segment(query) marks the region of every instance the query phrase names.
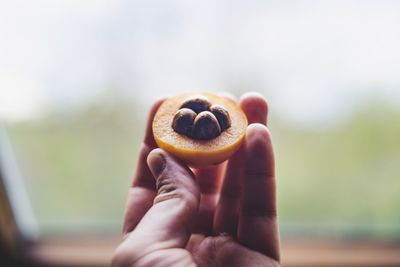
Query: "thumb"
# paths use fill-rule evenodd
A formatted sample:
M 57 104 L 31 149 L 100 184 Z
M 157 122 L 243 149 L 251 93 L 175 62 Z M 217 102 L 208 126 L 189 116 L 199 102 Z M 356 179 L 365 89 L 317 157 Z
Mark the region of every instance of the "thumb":
M 144 216 L 135 229 L 129 234 L 121 245 L 118 251 L 124 254 L 129 254 L 130 262 L 134 261 L 144 256 L 157 251 L 173 248 L 184 248 L 190 237 L 198 209 L 200 196 L 198 187 L 194 179 L 194 175 L 188 167 L 166 152 L 159 148 L 151 151 L 147 158 L 147 162 L 152 173 L 156 180 L 157 192 L 153 205 Z
M 143 220 L 143 225 L 146 229 L 152 223 L 155 231 L 160 230 L 167 235 L 167 240 L 175 239 L 173 247 L 184 247 L 191 234 L 191 232 L 198 209 L 200 196 L 199 189 L 195 181 L 195 176 L 189 168 L 171 155 L 161 149 L 154 149 L 149 155 L 147 159 L 148 164 L 151 171 L 156 180 L 157 195 L 155 197 L 153 206 Z

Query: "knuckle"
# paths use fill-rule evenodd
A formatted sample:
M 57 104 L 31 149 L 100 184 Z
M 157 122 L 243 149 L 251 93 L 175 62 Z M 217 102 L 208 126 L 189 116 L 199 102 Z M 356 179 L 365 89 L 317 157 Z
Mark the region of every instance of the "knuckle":
M 161 177 L 161 179 L 158 179 L 157 182 L 157 193 L 158 195 L 167 194 L 177 191 L 178 187 L 173 180 L 166 177 Z
M 183 206 L 187 206 L 189 207 L 193 206 L 193 204 L 197 202 L 196 199 L 197 199 L 193 194 L 186 190 L 181 189 L 175 186 L 171 185 L 172 186 L 167 186 L 163 189 L 158 191 L 158 193 L 154 200 L 154 204 L 171 200 L 175 199 L 180 200 L 180 202 Z
M 111 263 L 111 267 L 132 267 L 134 262 L 135 256 L 136 255 L 132 254 L 132 251 L 128 251 L 122 244 L 116 250 L 112 259 Z
M 119 245 L 115 251 L 111 261 L 111 267 L 130 267 L 135 266 L 135 263 L 140 256 L 137 252 L 138 250 L 134 248 L 136 246 L 128 247 L 126 242 L 125 242 L 120 245 Z
M 174 199 L 177 199 L 184 203 L 188 205 L 192 205 L 192 203 L 197 203 L 199 192 L 198 188 L 194 185 L 191 177 L 187 177 L 184 173 L 177 172 L 172 175 L 167 170 L 157 181 L 157 195 L 154 200 L 154 204 Z

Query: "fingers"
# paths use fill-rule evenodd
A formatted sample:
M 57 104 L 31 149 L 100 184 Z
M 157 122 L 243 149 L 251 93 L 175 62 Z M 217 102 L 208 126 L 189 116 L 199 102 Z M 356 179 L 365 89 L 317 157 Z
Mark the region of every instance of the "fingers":
M 125 210 L 125 216 L 123 228 L 123 233 L 125 234 L 133 230 L 143 216 L 152 205 L 155 194 L 155 181 L 147 165 L 147 157 L 152 149 L 156 148 L 156 144 L 154 140 L 152 129 L 152 122 L 155 114 L 164 99 L 159 99 L 154 103 L 149 112 L 144 140 L 141 146 L 139 154 L 136 172 L 133 178 L 132 187 L 129 189 L 127 202 Z
M 175 158 L 164 151 L 160 149 L 155 149 L 148 155 L 148 164 L 153 175 L 156 179 L 157 190 L 157 194 L 154 200 L 154 204 L 147 212 L 136 227 L 124 241 L 121 249 L 130 254 L 133 262 L 138 259 L 144 256 L 157 251 L 173 248 L 184 248 L 191 234 L 198 209 L 200 194 L 194 175 L 191 170 Z
M 225 178 L 223 184 L 220 194 L 218 203 L 216 207 L 215 212 L 213 224 L 213 232 L 217 235 L 221 233 L 226 233 L 232 236 L 232 237 L 236 237 L 238 219 L 239 201 L 241 193 L 241 186 L 243 169 L 243 165 L 244 150 L 242 146 L 229 160 L 226 170 Z
M 224 163 L 209 167 L 195 170 L 196 178 L 198 184 L 200 188 L 200 193 L 201 193 L 199 210 L 194 231 L 196 233 L 207 235 L 211 234 L 212 232 L 215 208 L 217 203 L 220 190 L 221 189 L 222 179 L 225 171 L 226 163 Z M 219 92 L 218 95 L 227 99 L 231 101 L 236 102 L 235 96 L 227 92 Z
M 200 194 L 199 189 L 195 181 L 194 175 L 189 168 L 172 156 L 161 149 L 155 149 L 149 155 L 148 160 L 148 164 L 154 177 L 156 178 L 157 190 L 157 195 L 154 200 L 154 205 L 146 214 L 137 228 L 138 231 L 160 232 L 162 234 L 156 237 L 161 241 L 176 238 L 177 242 L 172 247 L 184 247 L 191 233 L 198 208 Z
M 239 204 L 242 188 L 242 184 L 244 164 L 243 158 L 245 157 L 245 151 L 243 145 L 229 160 L 218 204 L 215 213 L 213 230 L 215 234 L 222 233 L 227 233 L 234 237 L 236 236 L 237 231 Z M 265 124 L 267 120 L 267 114 L 268 106 L 264 97 L 257 93 L 245 93 L 240 100 L 240 105 L 247 117 L 249 123 L 260 123 Z
M 148 167 L 147 162 L 147 156 L 151 150 L 157 147 L 157 145 L 155 142 L 152 129 L 152 125 L 154 117 L 159 107 L 165 99 L 158 99 L 153 105 L 149 113 L 147 121 L 145 134 L 144 139 L 139 156 L 139 159 L 136 173 L 133 179 L 133 186 L 140 186 L 152 189 L 155 189 L 155 182 L 153 177 Z
M 212 233 L 212 228 L 215 208 L 216 206 L 221 186 L 223 174 L 225 169 L 225 163 L 221 163 L 221 164 L 200 169 L 195 170 L 196 178 L 201 193 L 199 211 L 196 222 L 196 226 L 194 230 L 195 233 L 202 233 L 200 234 L 208 235 Z
M 268 107 L 267 103 L 265 99 L 261 94 L 254 92 L 249 92 L 244 94 L 243 94 L 240 100 L 240 105 L 247 117 L 248 121 L 249 124 L 256 123 L 260 123 L 266 125 L 267 125 L 267 121 Z
M 279 261 L 279 241 L 277 221 L 276 196 L 275 185 L 274 158 L 270 135 L 268 130 L 264 125 L 258 124 L 253 124 L 248 127 L 245 143 L 246 154 L 244 171 L 243 188 L 239 217 L 238 234 L 238 238 L 239 242 L 249 247 L 273 258 Z

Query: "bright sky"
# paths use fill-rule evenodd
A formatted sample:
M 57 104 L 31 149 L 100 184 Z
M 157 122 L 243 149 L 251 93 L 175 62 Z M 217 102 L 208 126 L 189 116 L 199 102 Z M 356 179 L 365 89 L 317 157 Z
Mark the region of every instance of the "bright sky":
M 296 121 L 319 121 L 339 117 L 338 106 L 343 114 L 347 114 L 362 97 L 373 94 L 400 101 L 400 1 L 228 1 L 199 1 L 175 0 L 171 1 L 75 0 L 49 0 L 27 1 L 0 1 L 0 119 L 8 121 L 30 118 L 59 108 L 68 109 L 83 105 L 110 88 L 118 88 L 148 104 L 156 95 L 197 89 L 218 90 L 257 90 L 265 94 L 276 112 Z

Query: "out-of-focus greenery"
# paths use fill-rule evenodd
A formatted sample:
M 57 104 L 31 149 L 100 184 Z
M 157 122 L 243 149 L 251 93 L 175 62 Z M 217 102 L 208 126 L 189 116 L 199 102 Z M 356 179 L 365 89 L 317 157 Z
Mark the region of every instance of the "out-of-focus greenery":
M 284 233 L 302 233 L 372 235 L 382 236 L 399 235 L 400 221 L 399 205 L 400 201 L 400 111 L 388 105 L 371 103 L 363 107 L 353 116 L 341 124 L 333 127 L 316 128 L 295 126 L 272 115 L 270 122 L 276 153 L 280 221 Z M 37 120 L 9 124 L 8 129 L 20 163 L 40 226 L 44 232 L 97 231 L 119 231 L 121 224 L 126 195 L 135 164 L 147 114 L 139 104 L 120 99 L 113 102 L 102 101 L 75 112 L 59 112 Z
M 277 167 L 277 173 L 279 186 L 279 204 L 282 221 L 288 223 L 284 229 L 296 232 L 300 230 L 319 234 L 332 233 L 343 236 L 381 236 L 395 238 L 400 237 L 400 214 L 398 210 L 400 199 L 400 110 L 378 99 L 376 102 L 368 102 L 360 108 L 358 112 L 341 124 L 331 128 L 319 129 L 308 129 L 294 128 L 287 124 L 281 124 L 279 120 L 275 120 L 272 124 L 272 130 L 276 147 Z

